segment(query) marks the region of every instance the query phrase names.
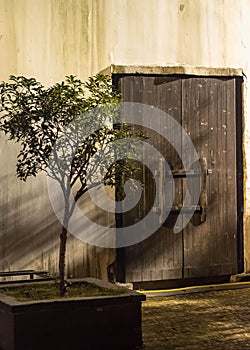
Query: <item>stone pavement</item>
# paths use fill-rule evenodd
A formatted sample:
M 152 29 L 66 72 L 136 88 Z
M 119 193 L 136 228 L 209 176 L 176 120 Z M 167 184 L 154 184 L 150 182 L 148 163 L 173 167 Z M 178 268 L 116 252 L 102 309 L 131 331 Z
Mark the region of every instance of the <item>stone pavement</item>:
M 225 350 L 230 349 L 235 350 L 250 349 L 250 288 L 233 290 L 216 291 L 164 297 L 166 296 L 147 297 L 147 301 L 143 303 L 143 339 L 144 343 L 143 350 L 170 350 L 174 349 L 201 350 L 210 350 L 214 349 Z

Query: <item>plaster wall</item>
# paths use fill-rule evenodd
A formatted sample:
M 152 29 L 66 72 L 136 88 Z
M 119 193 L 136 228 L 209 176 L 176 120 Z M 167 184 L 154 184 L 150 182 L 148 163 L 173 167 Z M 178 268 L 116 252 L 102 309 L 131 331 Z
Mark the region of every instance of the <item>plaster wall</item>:
M 201 70 L 195 71 L 195 67 L 220 68 L 241 68 L 243 72 L 244 83 L 243 100 L 243 126 L 244 130 L 243 139 L 244 163 L 244 253 L 245 271 L 250 272 L 250 180 L 248 175 L 250 171 L 250 102 L 249 83 L 250 65 L 250 27 L 249 23 L 250 13 L 250 0 L 235 0 L 185 0 L 181 1 L 175 0 L 159 0 L 117 1 L 109 1 L 111 11 L 110 15 L 114 27 L 112 45 L 107 57 L 111 57 L 112 64 L 126 66 L 142 65 L 151 66 L 186 66 L 188 72 L 199 75 Z
M 76 75 L 83 80 L 97 72 L 108 62 L 101 53 L 103 42 L 104 28 L 97 24 L 98 18 L 101 13 L 102 4 L 95 1 L 83 0 L 0 0 L 0 80 L 7 80 L 11 74 L 33 77 L 47 85 L 63 80 L 66 75 Z M 15 171 L 16 157 L 19 146 L 7 141 L 5 136 L 0 134 L 0 156 L 1 162 L 0 181 L 0 270 L 39 269 L 48 269 L 51 273 L 56 275 L 58 270 L 58 251 L 60 226 L 50 204 L 45 176 L 41 174 L 34 179 L 30 178 L 25 184 L 16 178 Z M 107 267 L 114 259 L 114 250 L 99 248 L 87 245 L 70 235 L 68 239 L 67 250 L 67 265 L 68 276 L 92 276 L 107 279 Z M 91 217 L 95 217 L 94 207 L 89 204 L 87 211 Z M 113 224 L 114 219 L 112 215 L 107 217 L 108 224 Z M 103 219 L 96 217 L 97 222 Z
M 10 74 L 15 74 L 35 77 L 46 85 L 62 80 L 66 74 L 74 74 L 83 79 L 100 71 L 111 64 L 122 65 L 173 66 L 225 68 L 241 68 L 244 73 L 244 112 L 243 119 L 244 129 L 243 142 L 245 166 L 245 225 L 244 230 L 245 270 L 250 271 L 250 181 L 247 175 L 250 170 L 250 95 L 249 91 L 250 33 L 249 27 L 250 7 L 250 0 L 88 0 L 0 0 L 0 80 L 6 80 Z M 58 225 L 48 200 L 45 178 L 41 176 L 24 184 L 15 178 L 15 160 L 17 149 L 15 145 L 11 144 L 1 135 L 0 144 L 1 169 L 0 205 L 1 209 L 0 256 L 0 270 L 29 267 L 40 268 L 48 268 L 52 271 L 56 271 L 58 233 Z M 81 274 L 83 262 L 85 267 L 84 274 L 105 275 L 106 267 L 112 261 L 114 252 L 88 246 L 71 237 L 68 251 L 69 273 L 74 275 Z

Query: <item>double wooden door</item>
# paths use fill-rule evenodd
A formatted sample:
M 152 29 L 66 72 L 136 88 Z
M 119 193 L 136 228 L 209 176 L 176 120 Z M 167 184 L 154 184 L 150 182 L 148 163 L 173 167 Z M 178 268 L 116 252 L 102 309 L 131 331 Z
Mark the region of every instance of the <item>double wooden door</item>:
M 129 102 L 137 102 L 156 107 L 167 113 L 178 122 L 190 137 L 201 161 L 206 163 L 205 186 L 205 203 L 198 203 L 196 211 L 189 223 L 179 233 L 174 233 L 173 229 L 181 208 L 188 185 L 181 158 L 167 140 L 150 129 L 146 130 L 149 137 L 147 141 L 159 150 L 170 166 L 173 171 L 175 187 L 173 205 L 172 210 L 168 218 L 155 233 L 142 242 L 123 249 L 119 269 L 123 271 L 123 280 L 129 282 L 151 281 L 227 275 L 239 272 L 241 257 L 239 246 L 240 242 L 240 219 L 239 190 L 239 160 L 237 160 L 237 118 L 239 118 L 237 104 L 237 79 L 233 77 L 225 79 L 212 77 L 150 76 L 126 75 L 118 78 L 118 85 L 124 101 Z M 123 225 L 131 225 L 142 218 L 151 208 L 153 201 L 153 197 L 162 195 L 155 193 L 154 181 L 160 181 L 162 169 L 159 163 L 159 172 L 158 177 L 151 173 L 147 167 L 143 166 L 140 179 L 144 182 L 143 196 L 138 206 L 131 211 L 122 215 L 121 221 Z

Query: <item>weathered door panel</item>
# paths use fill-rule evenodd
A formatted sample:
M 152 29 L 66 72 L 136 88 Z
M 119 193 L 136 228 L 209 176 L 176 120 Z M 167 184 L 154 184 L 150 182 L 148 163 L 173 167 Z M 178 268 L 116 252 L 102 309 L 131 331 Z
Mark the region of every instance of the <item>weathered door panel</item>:
M 211 78 L 192 78 L 182 80 L 182 93 L 183 127 L 190 136 L 197 151 L 201 158 L 205 157 L 212 172 L 207 179 L 207 188 L 208 204 L 206 221 L 200 225 L 195 226 L 190 222 L 184 229 L 184 278 L 231 274 L 237 272 L 237 257 L 236 253 L 237 243 L 237 219 L 236 149 L 235 145 L 236 135 L 235 79 L 224 80 Z
M 124 280 L 132 282 L 200 277 L 231 274 L 237 272 L 237 223 L 236 144 L 236 135 L 235 78 L 225 80 L 213 78 L 188 78 L 161 76 L 136 76 L 122 76 L 119 81 L 119 86 L 124 101 L 133 102 L 138 102 L 153 106 L 164 111 L 181 124 L 190 137 L 200 158 L 205 158 L 212 174 L 208 175 L 206 184 L 208 203 L 206 221 L 198 225 L 199 214 L 195 214 L 190 223 L 179 233 L 173 233 L 173 224 L 177 216 L 176 214 L 170 215 L 167 223 L 145 241 L 133 246 L 124 249 L 122 262 L 125 276 Z M 160 181 L 160 175 L 153 174 L 144 166 L 142 170 L 141 180 L 145 183 L 142 199 L 137 207 L 129 212 L 122 215 L 122 225 L 125 226 L 142 219 L 151 208 L 155 196 L 161 196 L 155 192 L 154 179 Z M 173 170 L 179 170 L 183 168 L 182 162 L 174 148 L 164 139 L 151 130 L 147 130 L 149 138 L 147 142 L 153 144 L 163 155 Z M 173 207 L 182 204 L 186 191 L 190 189 L 185 178 L 175 178 L 175 193 Z M 152 117 L 152 124 L 157 122 Z M 162 128 L 167 126 L 167 119 Z M 159 170 L 162 171 L 159 161 Z M 184 147 L 182 152 L 186 151 Z
M 182 251 L 182 233 L 177 234 L 173 234 L 173 229 L 162 226 L 156 233 L 143 242 L 125 249 L 125 260 L 124 258 L 126 281 L 141 281 L 182 278 L 182 273 L 183 258 Z M 129 76 L 123 77 L 120 81 L 120 88 L 124 101 L 129 102 L 138 102 L 154 106 L 167 112 L 171 111 L 171 115 L 179 122 L 181 122 L 181 79 L 170 79 L 160 80 L 156 77 Z M 132 224 L 133 220 L 137 220 L 143 217 L 151 208 L 153 197 L 162 194 L 155 194 L 155 187 L 153 178 L 155 177 L 157 182 L 161 180 L 149 171 L 146 167 L 142 167 L 142 180 L 145 184 L 142 202 L 132 211 L 123 215 L 123 224 L 125 227 L 127 223 Z M 173 168 L 180 168 L 181 162 L 176 152 L 162 137 L 151 130 L 146 130 L 149 137 L 147 141 L 155 146 L 169 162 Z M 181 183 L 176 185 L 175 194 L 176 192 L 175 201 L 179 202 L 182 201 L 182 192 Z M 163 128 L 167 125 L 160 125 Z M 152 123 L 157 122 L 152 119 Z

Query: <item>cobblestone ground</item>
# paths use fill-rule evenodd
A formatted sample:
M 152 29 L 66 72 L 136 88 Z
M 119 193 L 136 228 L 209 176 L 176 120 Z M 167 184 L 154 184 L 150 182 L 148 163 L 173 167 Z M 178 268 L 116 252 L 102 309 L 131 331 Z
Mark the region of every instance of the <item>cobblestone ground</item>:
M 148 297 L 146 302 L 143 303 L 143 339 L 144 343 L 143 350 L 170 350 L 174 349 L 203 350 L 218 349 L 225 350 L 230 349 L 235 350 L 250 349 L 250 288 L 227 291 L 217 291 L 167 297 Z

